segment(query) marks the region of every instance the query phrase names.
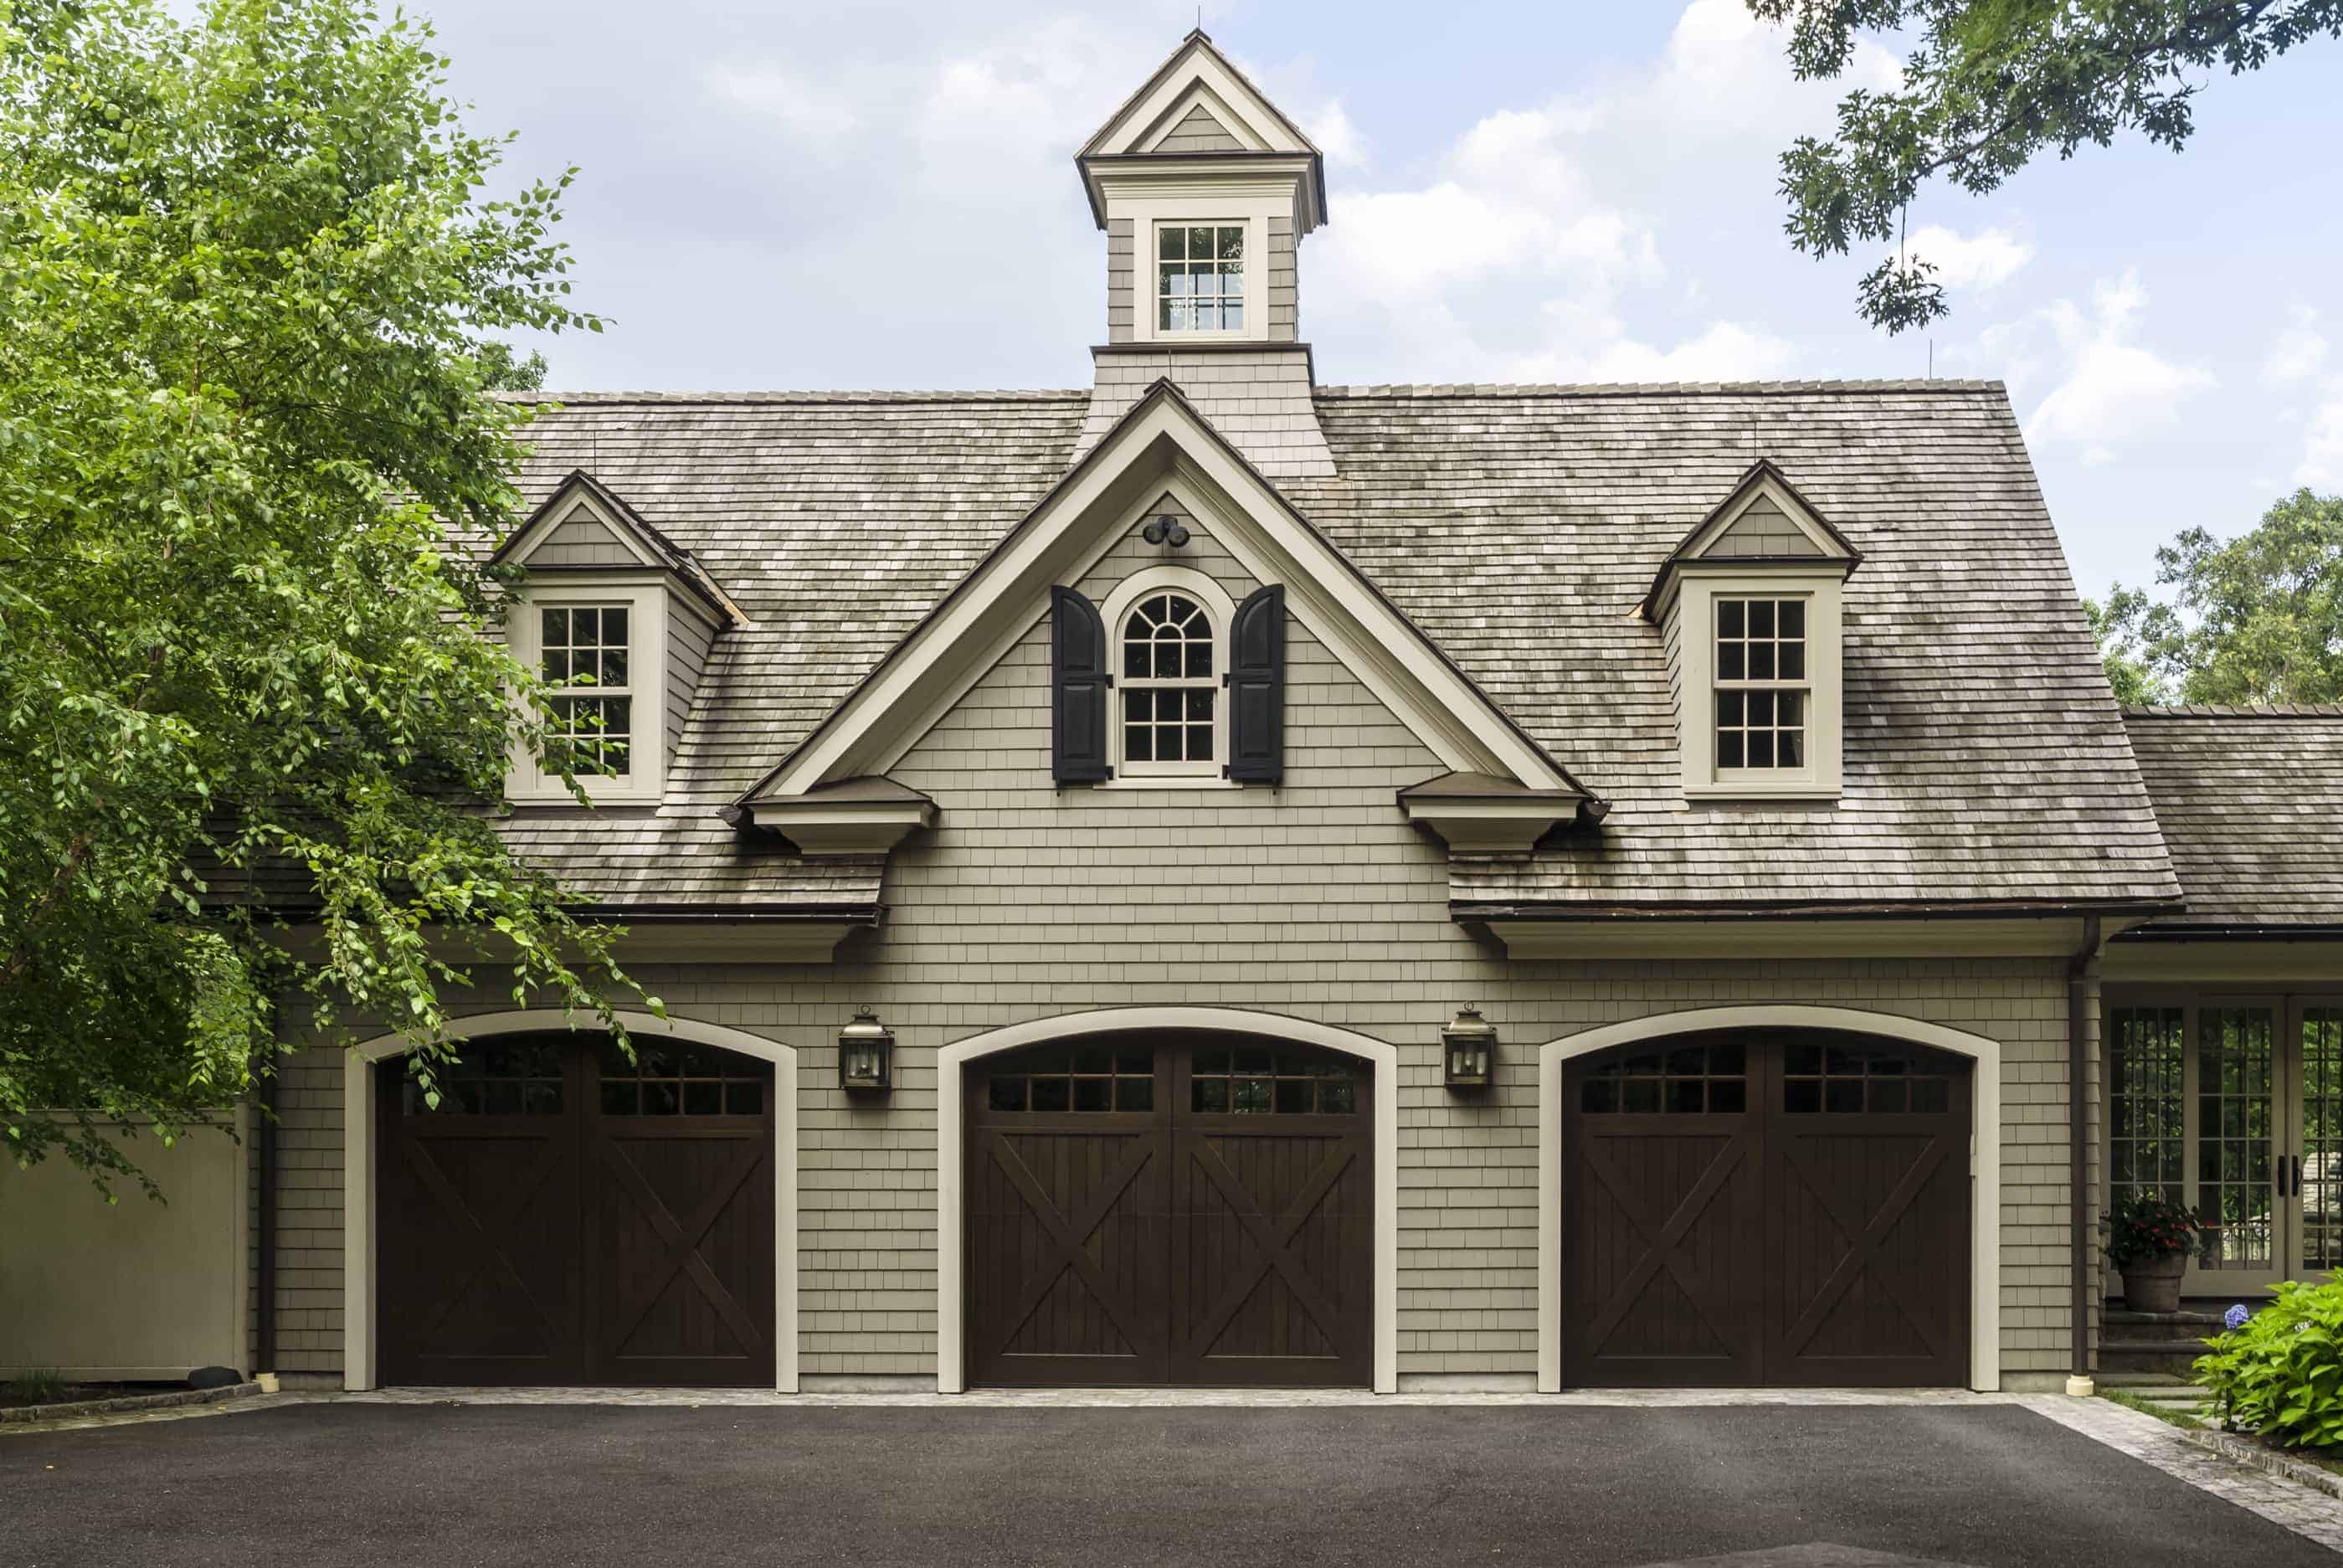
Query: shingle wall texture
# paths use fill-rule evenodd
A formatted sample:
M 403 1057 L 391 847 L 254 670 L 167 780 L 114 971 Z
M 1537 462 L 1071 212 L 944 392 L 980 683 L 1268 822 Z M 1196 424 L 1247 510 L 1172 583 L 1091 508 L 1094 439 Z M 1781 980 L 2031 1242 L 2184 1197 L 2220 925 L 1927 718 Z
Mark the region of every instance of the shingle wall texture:
M 1536 1365 L 1536 1043 L 1604 1023 L 1732 1002 L 1826 1003 L 1920 1018 L 1991 1037 L 2003 1045 L 2003 1342 L 2006 1373 L 2061 1369 L 2066 1324 L 2064 994 L 2053 960 L 1517 963 L 1449 919 L 1446 857 L 1392 809 L 1394 790 L 1441 770 L 1434 758 L 1301 625 L 1290 632 L 1287 782 L 1279 789 L 1054 789 L 1049 774 L 1045 627 L 1037 624 L 906 757 L 892 776 L 938 799 L 940 822 L 900 849 L 886 875 L 887 927 L 849 939 L 833 966 L 657 966 L 640 974 L 674 1013 L 783 1040 L 799 1050 L 801 1371 L 809 1376 L 935 1372 L 936 1050 L 951 1041 L 1020 1020 L 1114 1006 L 1178 1004 L 1241 1008 L 1316 1020 L 1392 1041 L 1400 1050 L 1398 1164 L 1400 1203 L 1399 1365 L 1403 1374 L 1528 1374 Z M 281 1371 L 337 1369 L 340 1322 L 340 1061 L 312 1052 L 286 1070 Z M 835 1089 L 835 1030 L 861 1004 L 874 1005 L 900 1037 L 897 1086 L 883 1109 L 852 1105 Z M 1439 1086 L 1436 1030 L 1464 1001 L 1478 1001 L 1503 1032 L 1495 1091 L 1470 1104 Z M 1215 575 L 1236 598 L 1254 586 L 1201 526 L 1186 550 L 1120 541 L 1082 586 L 1098 599 L 1130 568 L 1169 558 Z

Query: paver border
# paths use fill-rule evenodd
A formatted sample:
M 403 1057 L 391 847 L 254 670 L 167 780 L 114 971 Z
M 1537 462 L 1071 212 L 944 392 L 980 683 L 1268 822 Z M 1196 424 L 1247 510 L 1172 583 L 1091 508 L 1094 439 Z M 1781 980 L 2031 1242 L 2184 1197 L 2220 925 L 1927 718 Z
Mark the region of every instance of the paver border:
M 151 1394 L 123 1395 L 53 1404 L 0 1408 L 0 1429 L 14 1425 L 44 1424 L 94 1416 L 219 1402 L 255 1395 L 264 1392 L 264 1385 L 256 1380 L 210 1389 L 183 1389 Z

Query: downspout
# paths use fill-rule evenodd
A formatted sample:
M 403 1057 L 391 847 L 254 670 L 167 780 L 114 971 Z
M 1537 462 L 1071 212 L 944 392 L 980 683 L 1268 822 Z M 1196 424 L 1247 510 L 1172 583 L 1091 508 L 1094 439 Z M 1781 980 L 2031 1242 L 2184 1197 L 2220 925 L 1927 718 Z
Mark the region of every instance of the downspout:
M 277 1356 L 276 1267 L 277 1263 L 277 1131 L 274 1071 L 261 1080 L 256 1093 L 259 1115 L 256 1135 L 258 1191 L 255 1372 L 275 1372 Z
M 2070 1156 L 2071 1313 L 2071 1370 L 2065 1390 L 2071 1396 L 2088 1396 L 2096 1391 L 2090 1355 L 2089 1323 L 2090 1295 L 2098 1276 L 2095 1257 L 2097 1221 L 2091 1211 L 2087 1117 L 2089 1022 L 2099 996 L 2101 920 L 2096 914 L 2084 918 L 2084 942 L 2067 964 Z

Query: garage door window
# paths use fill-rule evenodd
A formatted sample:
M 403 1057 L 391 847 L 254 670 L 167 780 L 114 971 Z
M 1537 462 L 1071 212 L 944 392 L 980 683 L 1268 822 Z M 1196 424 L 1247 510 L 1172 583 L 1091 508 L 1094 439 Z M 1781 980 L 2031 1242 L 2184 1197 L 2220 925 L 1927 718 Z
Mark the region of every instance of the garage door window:
M 1689 1042 L 1632 1055 L 1587 1070 L 1581 1087 L 1581 1110 L 1593 1114 L 1675 1114 L 1740 1113 L 1747 1108 L 1745 1050 L 1741 1040 L 1722 1039 L 1701 1042 Z
M 631 1061 L 613 1040 L 605 1040 L 600 1055 L 600 1109 L 605 1116 L 756 1116 L 763 1114 L 765 1085 L 761 1072 L 748 1070 L 748 1059 L 699 1046 L 635 1039 Z
M 986 1103 L 991 1111 L 1009 1112 L 1071 1112 L 1150 1111 L 1153 1106 L 1153 1056 L 1147 1049 L 1084 1046 L 1050 1048 L 1019 1056 L 1011 1069 L 995 1070 L 990 1080 Z
M 558 1115 L 563 1110 L 562 1050 L 558 1044 L 524 1042 L 511 1045 L 479 1045 L 452 1061 L 425 1068 L 429 1077 L 405 1076 L 401 1087 L 401 1108 L 403 1115 Z
M 1790 1113 L 1890 1113 L 1940 1114 L 1950 1105 L 1950 1078 L 1906 1048 L 1854 1044 L 1792 1043 L 1785 1051 L 1783 1109 Z
M 1356 1086 L 1350 1067 L 1319 1057 L 1276 1050 L 1267 1045 L 1199 1049 L 1193 1055 L 1192 1109 L 1198 1113 L 1350 1114 L 1356 1111 Z

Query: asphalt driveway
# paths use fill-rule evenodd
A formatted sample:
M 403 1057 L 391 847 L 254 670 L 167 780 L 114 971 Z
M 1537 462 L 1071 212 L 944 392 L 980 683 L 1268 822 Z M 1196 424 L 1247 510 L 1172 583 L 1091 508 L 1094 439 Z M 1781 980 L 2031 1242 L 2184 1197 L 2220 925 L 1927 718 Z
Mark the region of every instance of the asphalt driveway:
M 1177 1409 L 649 1408 L 312 1404 L 158 1424 L 0 1438 L 0 1564 L 67 1564 L 601 1563 L 801 1563 L 914 1564 L 1522 1563 L 1648 1564 L 1816 1543 L 1969 1564 L 2331 1563 L 2317 1544 L 2018 1407 Z

